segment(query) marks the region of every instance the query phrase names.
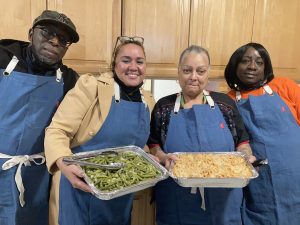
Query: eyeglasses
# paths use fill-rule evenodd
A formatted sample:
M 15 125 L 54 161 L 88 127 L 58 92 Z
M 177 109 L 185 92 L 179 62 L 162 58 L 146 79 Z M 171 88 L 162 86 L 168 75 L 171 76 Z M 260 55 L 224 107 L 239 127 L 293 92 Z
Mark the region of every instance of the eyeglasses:
M 117 44 L 119 40 L 121 44 L 126 43 L 137 43 L 143 45 L 144 41 L 144 38 L 143 37 L 133 36 L 135 37 L 123 36 L 119 36 L 117 39 L 116 44 Z
M 144 39 L 143 37 L 135 36 L 131 37 L 127 36 L 119 36 L 116 41 L 113 51 L 111 62 L 111 68 L 113 68 L 115 63 L 115 57 L 117 53 L 117 52 L 121 45 L 126 45 L 124 44 L 132 43 L 143 47 Z M 118 45 L 119 41 L 122 44 Z
M 54 38 L 54 37 L 58 37 L 57 38 L 61 47 L 66 48 L 68 48 L 71 44 L 72 42 L 68 40 L 62 35 L 58 34 L 55 32 L 48 29 L 44 27 L 36 26 L 37 27 L 33 27 L 38 29 L 41 30 L 41 33 L 44 38 L 49 41 L 50 40 Z
M 118 43 L 119 41 L 122 44 L 133 43 L 139 45 L 141 45 L 142 46 L 144 42 L 144 38 L 143 37 L 133 36 L 135 37 L 123 36 L 119 36 L 117 39 L 115 44 L 113 53 L 115 53 Z
M 193 73 L 194 69 L 192 66 L 182 66 L 181 69 L 183 74 L 189 75 Z M 205 75 L 208 71 L 209 69 L 205 67 L 198 67 L 194 70 L 196 71 L 197 75 L 201 76 Z

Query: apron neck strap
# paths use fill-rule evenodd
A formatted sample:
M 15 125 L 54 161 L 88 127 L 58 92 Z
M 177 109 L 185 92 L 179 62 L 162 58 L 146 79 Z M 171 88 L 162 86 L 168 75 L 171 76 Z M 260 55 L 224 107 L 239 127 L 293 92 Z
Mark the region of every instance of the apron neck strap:
M 19 61 L 19 59 L 15 56 L 13 56 L 11 60 L 7 66 L 3 73 L 3 75 L 8 76 L 10 75 L 13 70 L 14 70 L 16 66 Z
M 114 90 L 115 100 L 117 103 L 120 102 L 120 89 L 119 85 L 115 82 L 114 83 Z
M 117 82 L 114 82 L 114 90 L 115 100 L 117 103 L 120 102 L 120 87 Z M 141 99 L 142 101 L 145 106 L 146 108 L 147 106 L 147 104 L 145 100 L 144 96 L 142 92 L 142 88 L 139 88 L 140 93 L 141 97 Z
M 266 84 L 266 85 L 263 86 L 264 91 L 268 94 L 271 95 L 273 95 L 273 91 L 270 86 Z
M 236 99 L 238 103 L 241 99 L 241 92 L 240 91 L 236 91 Z
M 215 107 L 215 106 L 214 102 L 212 98 L 207 90 L 203 90 L 203 94 L 207 102 L 211 109 L 214 109 Z
M 59 67 L 56 71 L 56 80 L 57 82 L 61 82 L 62 78 L 62 75 L 63 73 L 60 69 Z
M 181 92 L 177 94 L 177 97 L 175 103 L 174 109 L 174 113 L 177 114 L 179 111 L 181 103 Z
M 215 107 L 215 106 L 214 102 L 212 98 L 207 90 L 203 90 L 203 95 L 204 97 L 211 109 L 214 109 Z M 180 107 L 181 103 L 182 94 L 181 92 L 177 94 L 177 97 L 175 102 L 174 111 L 175 114 L 179 112 Z

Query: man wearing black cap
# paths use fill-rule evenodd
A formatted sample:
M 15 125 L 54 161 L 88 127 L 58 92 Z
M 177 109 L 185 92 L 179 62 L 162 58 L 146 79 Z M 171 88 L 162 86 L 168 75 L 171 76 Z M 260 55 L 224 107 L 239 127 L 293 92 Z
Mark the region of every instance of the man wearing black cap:
M 71 44 L 79 41 L 79 37 L 75 26 L 69 18 L 63 14 L 55 11 L 46 10 L 33 21 L 33 25 L 29 32 L 29 42 L 5 39 L 0 41 L 0 161 L 0 225 L 48 225 L 49 176 L 45 164 L 43 140 L 44 142 L 44 129 L 49 123 L 53 114 L 66 92 L 74 86 L 78 76 L 76 72 L 62 64 L 62 59 Z

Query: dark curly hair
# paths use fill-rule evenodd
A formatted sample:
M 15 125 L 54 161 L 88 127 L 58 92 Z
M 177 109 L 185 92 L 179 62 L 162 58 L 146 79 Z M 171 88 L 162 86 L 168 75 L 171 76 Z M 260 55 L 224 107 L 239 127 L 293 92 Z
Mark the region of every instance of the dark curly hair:
M 236 71 L 238 66 L 242 59 L 242 58 L 247 50 L 251 47 L 257 50 L 262 58 L 264 62 L 265 67 L 264 70 L 264 84 L 270 82 L 274 77 L 272 65 L 271 60 L 269 54 L 263 45 L 256 43 L 251 42 L 238 48 L 232 55 L 230 58 L 228 63 L 225 69 L 225 78 L 228 85 L 231 89 L 239 90 L 242 89 L 247 88 L 245 87 L 243 88 L 244 85 L 240 82 L 237 76 Z

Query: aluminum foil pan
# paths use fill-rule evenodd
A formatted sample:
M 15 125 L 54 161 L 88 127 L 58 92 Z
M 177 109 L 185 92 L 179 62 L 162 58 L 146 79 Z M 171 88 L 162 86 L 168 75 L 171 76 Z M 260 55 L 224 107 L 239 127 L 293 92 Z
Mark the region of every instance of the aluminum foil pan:
M 93 195 L 102 200 L 108 200 L 125 195 L 131 193 L 139 191 L 155 185 L 158 182 L 167 178 L 168 176 L 168 172 L 166 169 L 153 159 L 142 149 L 136 146 L 130 145 L 132 146 L 125 146 L 113 148 L 109 148 L 96 150 L 85 152 L 77 153 L 65 158 L 70 159 L 75 159 L 77 160 L 91 158 L 101 154 L 101 153 L 109 151 L 119 152 L 123 152 L 128 151 L 133 152 L 147 160 L 150 163 L 159 171 L 160 171 L 161 175 L 155 178 L 146 180 L 136 184 L 119 189 L 111 191 L 102 191 L 97 188 L 86 174 L 84 174 L 84 179 L 89 186 L 91 187 Z
M 169 176 L 173 178 L 175 182 L 177 182 L 180 186 L 185 187 L 206 187 L 227 188 L 240 188 L 244 187 L 248 184 L 250 180 L 255 178 L 258 177 L 258 173 L 251 164 L 246 159 L 246 155 L 240 152 L 176 152 L 175 155 L 186 154 L 216 154 L 242 156 L 245 160 L 246 165 L 249 167 L 252 173 L 252 176 L 245 178 L 203 178 L 199 177 L 199 178 L 176 177 L 173 173 L 172 169 L 174 165 L 170 168 L 169 172 Z

